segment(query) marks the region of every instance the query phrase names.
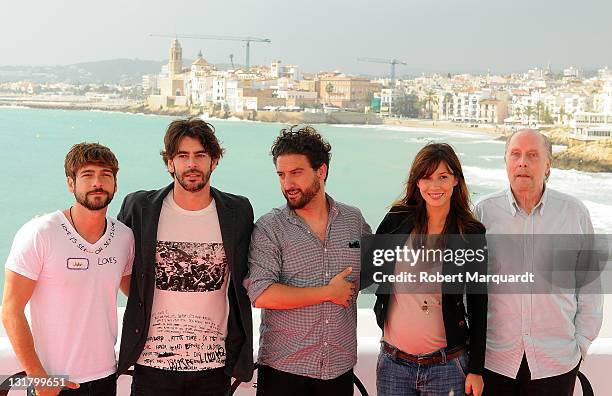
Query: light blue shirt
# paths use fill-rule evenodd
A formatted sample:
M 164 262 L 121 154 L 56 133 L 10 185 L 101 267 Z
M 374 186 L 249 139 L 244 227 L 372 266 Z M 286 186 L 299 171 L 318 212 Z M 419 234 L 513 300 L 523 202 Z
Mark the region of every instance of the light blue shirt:
M 534 293 L 498 294 L 493 293 L 489 295 L 487 344 L 485 368 L 508 377 L 516 378 L 524 353 L 528 362 L 532 379 L 538 379 L 559 375 L 571 371 L 587 353 L 589 346 L 599 333 L 603 317 L 603 296 L 599 294 L 564 293 L 560 294 L 538 294 Z M 475 215 L 486 227 L 487 235 L 506 234 L 538 235 L 545 234 L 593 234 L 593 226 L 587 209 L 577 198 L 546 188 L 540 201 L 529 214 L 520 208 L 510 188 L 503 191 L 486 196 L 476 204 Z M 542 264 L 534 236 L 528 249 L 526 244 L 522 252 L 516 252 L 523 255 L 523 270 L 537 270 Z M 489 251 L 489 265 L 502 268 L 514 265 L 517 255 L 498 255 Z

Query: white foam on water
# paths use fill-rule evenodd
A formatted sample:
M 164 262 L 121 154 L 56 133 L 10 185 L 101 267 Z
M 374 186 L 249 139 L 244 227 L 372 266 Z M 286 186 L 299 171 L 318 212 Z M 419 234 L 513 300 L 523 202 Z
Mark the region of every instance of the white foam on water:
M 592 173 L 573 170 L 565 170 L 552 168 L 550 179 L 548 183 L 553 189 L 570 194 L 584 200 L 591 200 L 595 202 L 610 202 L 612 195 L 612 173 Z
M 444 141 L 445 139 L 441 137 L 427 136 L 421 136 L 417 137 L 414 137 L 407 139 L 402 140 L 406 143 L 412 143 L 423 144 L 429 142 L 431 142 Z
M 0 105 L 0 108 L 5 109 L 27 109 L 31 108 L 29 106 L 19 105 Z
M 483 187 L 497 189 L 505 188 L 508 184 L 505 169 L 498 169 L 484 168 L 473 166 L 463 166 L 463 170 L 465 178 L 468 184 Z
M 333 124 L 331 125 L 335 128 L 347 128 L 372 129 L 385 129 L 385 125 L 379 124 Z
M 612 233 L 612 206 L 602 202 L 611 202 L 612 192 L 612 173 L 592 173 L 568 170 L 553 169 L 550 180 L 547 184 L 551 188 L 571 195 L 581 200 L 589 210 L 596 232 L 601 233 Z M 509 186 L 505 169 L 491 169 L 472 166 L 464 166 L 463 169 L 466 180 L 470 186 L 476 186 L 491 189 L 500 190 Z
M 502 159 L 505 157 L 502 155 L 484 155 L 476 157 L 490 162 L 494 160 Z
M 594 202 L 588 200 L 581 201 L 584 203 L 588 210 L 596 233 L 607 234 L 612 234 L 612 206 Z
M 481 139 L 486 136 L 489 136 L 486 132 L 467 132 L 459 130 L 428 128 L 426 127 L 410 126 L 376 124 L 368 124 L 364 125 L 360 124 L 333 124 L 332 127 L 337 128 L 364 129 L 374 129 L 393 132 L 428 133 L 450 137 L 455 137 L 475 139 Z
M 500 140 L 492 139 L 485 140 L 479 139 L 481 140 L 476 140 L 464 142 L 460 142 L 463 144 L 475 144 L 479 145 L 484 144 L 490 144 L 505 145 L 505 142 Z

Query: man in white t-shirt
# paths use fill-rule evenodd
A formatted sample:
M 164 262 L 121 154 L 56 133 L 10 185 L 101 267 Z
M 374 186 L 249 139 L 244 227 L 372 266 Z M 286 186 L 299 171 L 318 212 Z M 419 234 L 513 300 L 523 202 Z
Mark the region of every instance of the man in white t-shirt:
M 80 143 L 72 147 L 65 159 L 65 170 L 69 191 L 74 194 L 76 202 L 69 208 L 36 218 L 25 224 L 16 234 L 6 265 L 2 315 L 3 323 L 18 360 L 29 377 L 67 376 L 66 388 L 40 388 L 28 390 L 40 396 L 69 395 L 116 395 L 116 360 L 114 348 L 117 336 L 117 292 L 120 287 L 127 295 L 134 253 L 134 238 L 130 229 L 113 218 L 106 216 L 107 208 L 116 191 L 117 159 L 108 147 L 93 143 Z M 28 301 L 30 306 L 31 328 L 28 323 L 24 311 Z
M 253 223 L 253 210 L 247 198 L 223 192 L 210 186 L 210 177 L 223 153 L 212 126 L 199 119 L 173 120 L 165 134 L 162 158 L 174 182 L 161 190 L 134 192 L 125 198 L 118 218 L 133 229 L 136 248 L 134 271 L 124 320 L 118 370 L 120 374 L 134 364 L 132 395 L 174 396 L 191 395 L 224 396 L 229 394 L 231 376 L 243 381 L 249 381 L 253 371 L 252 326 L 250 303 L 242 282 L 247 270 L 247 254 Z

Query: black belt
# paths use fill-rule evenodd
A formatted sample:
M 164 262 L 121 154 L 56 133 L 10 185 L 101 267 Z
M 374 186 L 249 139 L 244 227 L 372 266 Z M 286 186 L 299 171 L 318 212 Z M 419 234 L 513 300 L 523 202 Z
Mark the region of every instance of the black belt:
M 452 348 L 445 353 L 444 357 L 441 351 L 434 354 L 422 355 L 415 355 L 406 353 L 398 349 L 393 347 L 386 342 L 382 342 L 383 350 L 390 355 L 394 357 L 399 358 L 422 365 L 426 365 L 443 363 L 452 359 L 459 357 L 465 353 L 465 345 L 460 345 Z

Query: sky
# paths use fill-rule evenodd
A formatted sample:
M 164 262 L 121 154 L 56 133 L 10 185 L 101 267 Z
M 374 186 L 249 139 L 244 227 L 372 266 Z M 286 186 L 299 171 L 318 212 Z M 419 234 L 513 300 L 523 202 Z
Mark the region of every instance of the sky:
M 3 0 L 1 8 L 0 37 L 0 65 L 54 65 L 122 58 L 167 60 L 171 38 L 149 37 L 149 33 L 249 36 L 269 38 L 271 43 L 251 43 L 251 64 L 268 64 L 276 58 L 287 64 L 297 64 L 306 72 L 338 70 L 348 73 L 386 74 L 389 65 L 356 61 L 358 57 L 395 58 L 407 62 L 408 66 L 398 66 L 398 75 L 420 72 L 480 72 L 505 73 L 525 70 L 550 63 L 555 72 L 571 65 L 589 70 L 612 65 L 612 1 L 608 0 L 369 0 L 262 0 L 195 1 L 125 0 L 86 1 L 80 0 Z M 200 48 L 208 62 L 229 64 L 229 54 L 234 54 L 235 63 L 244 63 L 244 44 L 239 42 L 183 39 L 183 58 L 194 59 Z

